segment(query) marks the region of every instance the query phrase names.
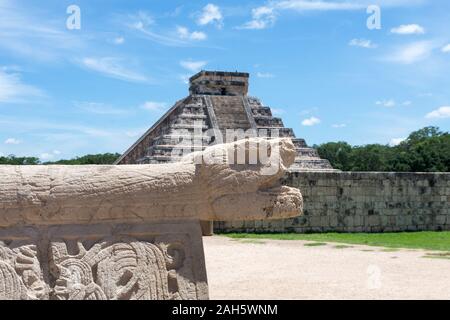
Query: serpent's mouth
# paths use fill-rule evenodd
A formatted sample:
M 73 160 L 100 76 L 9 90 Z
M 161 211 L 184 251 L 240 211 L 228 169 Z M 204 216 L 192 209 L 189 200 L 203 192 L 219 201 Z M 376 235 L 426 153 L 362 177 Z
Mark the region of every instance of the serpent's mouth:
M 302 195 L 298 189 L 285 186 L 278 186 L 276 187 L 268 188 L 254 192 L 244 193 L 234 193 L 225 195 L 220 197 L 213 202 L 212 207 L 214 214 L 214 220 L 219 221 L 223 221 L 236 220 L 236 217 L 243 221 L 251 220 L 272 219 L 279 219 L 296 217 L 301 215 L 303 207 Z
M 259 194 L 268 199 L 270 198 L 269 205 L 263 207 L 262 209 L 265 215 L 265 218 L 271 219 L 282 218 L 287 218 L 296 217 L 302 214 L 303 207 L 303 203 L 301 194 L 299 190 L 294 188 L 283 186 L 278 186 L 267 189 L 263 191 L 258 191 Z

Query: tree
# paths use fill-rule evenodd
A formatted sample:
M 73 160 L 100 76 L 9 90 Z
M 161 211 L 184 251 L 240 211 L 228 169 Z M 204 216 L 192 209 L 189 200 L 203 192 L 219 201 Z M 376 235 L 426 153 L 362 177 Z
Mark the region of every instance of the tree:
M 398 159 L 397 164 L 402 160 L 410 169 L 410 171 L 419 172 L 446 172 L 450 171 L 450 167 L 449 163 L 450 159 L 450 134 L 442 132 L 436 127 L 425 127 L 425 128 L 412 132 L 406 140 L 396 147 L 398 154 L 405 155 L 402 159 Z
M 410 134 L 407 139 L 398 145 L 393 147 L 386 145 L 375 144 L 360 146 L 351 146 L 344 142 L 332 142 L 323 144 L 317 147 L 320 156 L 325 159 L 329 160 L 334 168 L 346 171 L 386 171 L 409 172 L 450 172 L 450 137 L 449 133 L 440 131 L 438 127 L 425 127 Z
M 438 127 L 428 126 L 430 127 L 425 127 L 419 130 L 412 132 L 407 139 L 403 142 L 402 141 L 403 144 L 412 145 L 416 144 L 421 141 L 427 140 L 427 139 L 435 137 L 439 137 L 443 135 L 443 132 L 440 131 Z
M 360 146 L 354 147 L 351 154 L 351 158 L 350 171 L 390 171 L 389 168 L 388 163 L 391 157 L 391 154 L 389 146 L 387 146 L 376 144 L 370 144 L 372 145 Z
M 120 157 L 120 153 L 104 153 L 106 154 L 102 154 L 86 155 L 81 157 L 77 157 L 73 159 L 69 160 L 61 160 L 54 162 L 47 162 L 43 164 L 50 165 L 54 164 L 67 165 L 87 165 L 92 164 L 90 165 L 97 164 L 97 165 L 106 164 L 104 165 L 112 164 Z
M 320 145 L 317 149 L 319 154 L 321 158 L 328 159 L 333 167 L 340 170 L 346 171 L 350 170 L 350 159 L 352 151 L 352 147 L 348 143 L 344 142 L 331 142 Z
M 17 157 L 13 155 L 10 155 L 6 157 L 0 157 L 0 164 L 3 165 L 36 165 L 40 163 L 39 159 L 35 157 Z

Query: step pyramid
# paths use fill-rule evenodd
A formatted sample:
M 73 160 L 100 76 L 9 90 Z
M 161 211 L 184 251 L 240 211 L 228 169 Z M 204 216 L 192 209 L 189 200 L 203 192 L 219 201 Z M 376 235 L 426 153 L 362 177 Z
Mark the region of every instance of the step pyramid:
M 175 162 L 187 153 L 202 150 L 208 146 L 214 144 L 229 141 L 229 137 L 235 137 L 252 133 L 269 138 L 277 136 L 291 138 L 297 150 L 297 156 L 294 163 L 291 167 L 290 171 L 335 171 L 327 160 L 321 159 L 316 150 L 307 146 L 305 140 L 296 137 L 292 129 L 285 127 L 281 118 L 273 116 L 271 108 L 263 105 L 259 99 L 255 97 L 248 96 L 249 74 L 238 72 L 202 71 L 190 78 L 189 96 L 177 102 L 137 141 L 117 160 L 115 164 L 149 164 Z

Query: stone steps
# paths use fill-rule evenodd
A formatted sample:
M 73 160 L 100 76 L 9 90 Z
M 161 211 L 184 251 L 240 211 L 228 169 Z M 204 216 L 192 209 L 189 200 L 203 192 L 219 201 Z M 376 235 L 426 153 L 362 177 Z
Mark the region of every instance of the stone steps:
M 174 129 L 178 130 L 183 129 L 191 130 L 198 129 L 198 127 L 194 124 L 193 124 L 175 123 L 170 125 L 170 129 Z M 201 127 L 202 130 L 206 130 L 209 128 L 206 124 L 202 124 Z
M 251 107 L 252 112 L 253 116 L 266 116 L 271 117 L 272 115 L 272 113 L 270 107 L 264 107 L 259 106 L 255 107 Z
M 265 116 L 257 115 L 259 116 L 254 116 L 255 121 L 258 128 L 273 127 L 284 127 L 284 125 L 281 118 L 274 117 L 270 116 Z
M 218 124 L 218 125 L 221 130 L 232 129 L 241 129 L 246 130 L 250 128 L 251 126 L 246 113 L 243 101 L 241 96 L 210 96 L 211 100 Z
M 188 144 L 184 145 L 181 144 L 177 145 L 154 145 L 149 147 L 149 150 L 169 150 L 186 149 L 188 148 L 194 150 L 199 151 L 197 150 L 202 150 L 207 146 L 203 145 L 196 145 Z
M 293 129 L 289 128 L 281 127 L 258 127 L 257 129 L 259 130 L 259 134 L 264 134 L 262 133 L 267 132 L 267 136 L 268 138 L 277 137 L 285 137 L 294 138 L 295 136 Z M 272 131 L 274 131 L 275 135 L 273 137 L 272 135 Z
M 198 141 L 202 141 L 203 144 L 209 144 L 211 137 L 206 136 L 186 135 L 179 135 L 174 134 L 170 135 L 166 135 L 157 137 L 153 140 L 153 144 L 151 145 L 176 145 L 181 143 L 184 141 L 189 140 Z
M 303 148 L 307 148 L 307 145 L 305 140 L 300 138 L 293 138 L 292 141 L 295 147 L 300 149 Z
M 207 119 L 207 116 L 204 114 L 196 114 L 182 113 L 178 115 L 179 118 L 184 119 L 198 119 L 203 120 Z
M 294 171 L 303 171 L 307 170 L 314 171 L 320 170 L 320 171 L 324 170 L 329 171 L 339 171 L 332 168 L 331 165 L 328 160 L 319 158 L 313 159 L 301 158 L 297 157 L 294 164 L 289 168 L 289 170 Z
M 320 158 L 320 157 L 316 149 L 312 148 L 296 148 L 297 154 L 300 158 Z

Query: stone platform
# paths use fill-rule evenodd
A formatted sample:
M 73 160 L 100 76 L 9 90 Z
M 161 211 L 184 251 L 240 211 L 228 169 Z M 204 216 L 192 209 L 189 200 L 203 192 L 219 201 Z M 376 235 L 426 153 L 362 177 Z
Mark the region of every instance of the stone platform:
M 201 233 L 200 221 L 277 219 L 299 216 L 302 211 L 302 199 L 299 189 L 281 186 L 280 180 L 295 158 L 295 147 L 289 139 L 251 139 L 229 144 L 218 144 L 184 158 L 179 163 L 144 165 L 106 166 L 0 166 L 0 299 L 46 300 L 51 299 L 70 300 L 187 299 L 208 299 L 208 291 Z M 253 155 L 270 150 L 270 156 L 264 161 L 234 161 L 241 159 L 251 159 Z

